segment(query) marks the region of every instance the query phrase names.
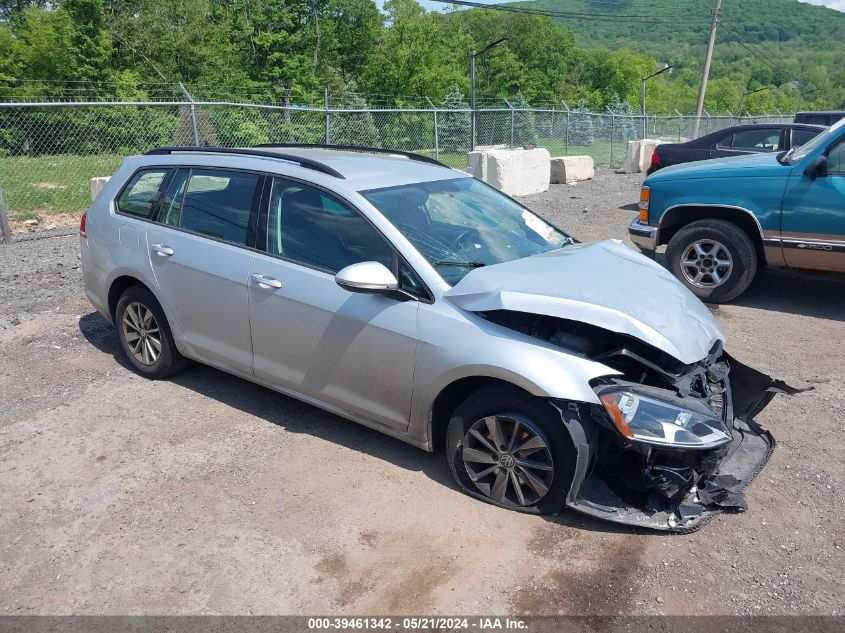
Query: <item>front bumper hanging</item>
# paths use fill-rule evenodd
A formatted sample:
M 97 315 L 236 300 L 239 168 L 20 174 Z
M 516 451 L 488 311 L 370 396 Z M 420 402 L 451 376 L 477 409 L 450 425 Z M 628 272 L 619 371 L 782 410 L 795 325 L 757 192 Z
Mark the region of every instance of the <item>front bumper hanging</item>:
M 600 439 L 596 424 L 582 411 L 564 407 L 559 409 L 575 445 L 578 455 L 574 477 L 567 499 L 568 507 L 588 515 L 612 522 L 658 530 L 683 533 L 697 531 L 720 513 L 726 511 L 742 512 L 747 508 L 743 492 L 767 463 L 776 445 L 774 437 L 753 420 L 777 393 L 794 394 L 800 391 L 725 356 L 730 364 L 732 413 L 733 417 L 732 442 L 719 448 L 717 468 L 664 503 L 633 503 L 606 480 L 595 466 Z

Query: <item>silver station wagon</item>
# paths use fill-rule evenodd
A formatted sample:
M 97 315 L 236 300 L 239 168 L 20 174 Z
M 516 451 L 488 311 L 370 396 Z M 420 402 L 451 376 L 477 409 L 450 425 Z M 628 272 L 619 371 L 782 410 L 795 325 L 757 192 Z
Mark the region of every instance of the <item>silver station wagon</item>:
M 670 531 L 693 531 L 722 510 L 744 510 L 743 490 L 769 459 L 775 440 L 752 419 L 776 393 L 796 390 L 732 359 L 723 349 L 724 334 L 709 310 L 667 271 L 614 239 L 585 245 L 482 182 L 424 156 L 351 147 L 269 146 L 249 149 L 166 147 L 127 159 L 81 220 L 81 245 L 85 290 L 96 309 L 113 323 L 130 363 L 143 376 L 162 379 L 195 360 L 292 396 L 431 452 L 441 447 L 457 484 L 466 493 L 506 508 L 550 515 L 568 507 L 602 519 Z

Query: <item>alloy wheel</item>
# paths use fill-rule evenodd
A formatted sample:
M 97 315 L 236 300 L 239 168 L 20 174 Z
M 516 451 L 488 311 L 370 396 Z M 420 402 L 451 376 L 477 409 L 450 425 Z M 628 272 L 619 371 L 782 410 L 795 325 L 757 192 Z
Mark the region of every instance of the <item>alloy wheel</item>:
M 469 477 L 484 495 L 503 505 L 523 507 L 535 505 L 549 492 L 554 476 L 554 465 L 548 442 L 528 420 L 502 415 L 494 415 L 477 420 L 465 434 L 462 449 L 462 458 Z
M 690 244 L 683 252 L 680 259 L 680 267 L 683 275 L 687 282 L 694 286 L 701 288 L 715 288 L 723 285 L 733 271 L 733 259 L 729 250 L 718 241 L 710 239 L 701 239 Z
M 134 358 L 143 365 L 151 366 L 157 362 L 161 354 L 162 346 L 161 334 L 155 317 L 150 309 L 138 302 L 132 302 L 127 305 L 123 313 L 122 324 L 124 338 Z

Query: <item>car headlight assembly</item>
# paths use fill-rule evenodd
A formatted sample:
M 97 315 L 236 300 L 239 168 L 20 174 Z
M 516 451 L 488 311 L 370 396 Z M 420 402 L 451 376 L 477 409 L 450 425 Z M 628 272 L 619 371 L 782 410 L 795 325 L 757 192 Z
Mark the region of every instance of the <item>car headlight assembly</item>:
M 711 449 L 724 445 L 732 440 L 731 433 L 722 420 L 660 399 L 638 393 L 629 389 L 615 389 L 601 392 L 599 396 L 604 408 L 620 433 L 630 440 L 641 443 L 670 448 L 701 449 Z

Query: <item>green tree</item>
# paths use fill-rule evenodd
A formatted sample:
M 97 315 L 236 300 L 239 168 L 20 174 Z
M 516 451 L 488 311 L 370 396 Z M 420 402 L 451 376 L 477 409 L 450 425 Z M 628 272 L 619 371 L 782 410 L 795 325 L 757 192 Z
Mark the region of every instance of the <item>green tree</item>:
M 622 102 L 617 94 L 614 92 L 607 107 L 614 116 L 613 127 L 614 139 L 632 140 L 640 136 L 637 127 L 637 123 L 634 117 L 633 109 L 628 101 Z
M 107 81 L 110 76 L 109 62 L 111 51 L 111 41 L 105 29 L 103 0 L 61 0 L 60 9 L 68 13 L 70 24 L 70 43 L 72 54 L 71 79 L 98 82 Z
M 18 46 L 11 29 L 7 24 L 0 24 L 0 87 L 5 87 L 14 85 L 20 74 L 20 70 L 18 55 Z
M 362 74 L 362 85 L 367 92 L 400 98 L 404 95 L 421 95 L 444 94 L 453 83 L 468 89 L 467 66 L 467 53 L 472 47 L 472 40 L 461 28 L 461 23 L 450 16 L 437 13 L 428 13 L 414 0 L 388 0 L 383 7 L 387 13 L 388 26 L 383 30 Z
M 594 144 L 595 140 L 595 134 L 594 115 L 590 114 L 585 102 L 581 100 L 576 108 L 570 112 L 567 119 L 569 144 L 579 146 L 590 146 Z
M 538 145 L 538 137 L 535 116 L 533 112 L 529 111 L 519 111 L 530 107 L 525 97 L 520 90 L 511 105 L 515 108 L 513 124 L 513 141 L 515 146 Z
M 471 116 L 469 112 L 448 112 L 448 110 L 465 110 L 469 107 L 459 86 L 455 83 L 441 103 L 447 111 L 440 113 L 439 134 L 440 145 L 444 151 L 455 153 L 463 151 L 469 146 L 471 139 Z
M 379 132 L 375 125 L 371 112 L 352 112 L 332 114 L 330 124 L 330 144 L 337 144 L 358 145 L 375 147 L 379 146 Z M 349 81 L 344 87 L 335 105 L 343 109 L 362 110 L 368 108 L 366 100 L 358 91 L 357 84 L 353 81 Z

